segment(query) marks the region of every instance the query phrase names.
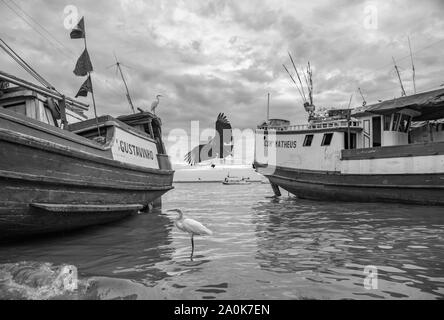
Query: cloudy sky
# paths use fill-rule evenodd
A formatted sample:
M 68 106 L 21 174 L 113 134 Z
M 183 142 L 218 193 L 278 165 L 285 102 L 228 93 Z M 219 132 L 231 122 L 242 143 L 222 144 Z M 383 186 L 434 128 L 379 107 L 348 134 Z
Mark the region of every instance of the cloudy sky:
M 129 112 L 123 86 L 114 69 L 108 67 L 114 63 L 113 51 L 128 68 L 124 69 L 133 99 L 138 107 L 148 108 L 158 93 L 165 96 L 158 110 L 164 122 L 164 133 L 176 128 L 190 131 L 190 121 L 199 120 L 201 127 L 212 127 L 218 113 L 225 112 L 235 128 L 253 128 L 266 117 L 267 92 L 271 93 L 271 116 L 300 122 L 306 119 L 298 92 L 281 65 L 291 66 L 287 53 L 291 52 L 298 67 L 304 67 L 309 60 L 313 68 L 314 100 L 317 107 L 346 107 L 352 93 L 354 106 L 363 103 L 356 88 L 360 87 L 369 103 L 401 95 L 392 62 L 392 55 L 397 59 L 406 91 L 413 93 L 411 66 L 407 36 L 411 39 L 414 54 L 418 92 L 438 87 L 444 83 L 444 1 L 438 0 L 419 1 L 407 0 L 360 1 L 344 0 L 331 1 L 319 0 L 304 1 L 286 0 L 149 0 L 100 0 L 96 1 L 52 0 L 0 0 L 0 35 L 43 75 L 50 82 L 66 94 L 74 96 L 83 80 L 72 73 L 76 61 L 83 49 L 82 40 L 69 40 L 69 32 L 64 25 L 70 21 L 73 6 L 85 17 L 89 51 L 95 70 L 93 77 L 99 114 L 121 115 Z M 6 55 L 0 53 L 0 69 L 29 79 Z

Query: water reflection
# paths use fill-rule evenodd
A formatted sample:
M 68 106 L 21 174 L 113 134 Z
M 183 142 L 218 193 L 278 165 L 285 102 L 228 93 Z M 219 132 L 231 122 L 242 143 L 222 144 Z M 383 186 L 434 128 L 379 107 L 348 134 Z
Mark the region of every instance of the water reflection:
M 263 201 L 253 207 L 255 214 L 251 219 L 254 224 L 257 241 L 256 259 L 263 270 L 281 274 L 289 273 L 299 275 L 301 284 L 307 281 L 323 284 L 324 288 L 330 288 L 338 293 L 343 285 L 356 296 L 364 295 L 370 298 L 390 298 L 443 296 L 442 283 L 429 281 L 427 277 L 442 275 L 443 265 L 438 257 L 442 248 L 436 241 L 442 237 L 444 229 L 440 208 L 429 208 L 410 206 L 345 203 L 330 203 L 314 202 L 292 198 L 284 198 L 278 201 L 274 199 Z M 364 270 L 365 266 L 377 266 L 380 290 L 373 292 L 363 291 Z

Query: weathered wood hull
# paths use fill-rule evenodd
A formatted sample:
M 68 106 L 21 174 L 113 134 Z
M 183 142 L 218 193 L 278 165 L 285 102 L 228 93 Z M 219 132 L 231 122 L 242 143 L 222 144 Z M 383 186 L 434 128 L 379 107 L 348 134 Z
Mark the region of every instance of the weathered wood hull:
M 136 212 L 138 207 L 146 206 L 172 188 L 173 171 L 167 170 L 143 168 L 113 160 L 108 149 L 98 147 L 86 139 L 71 133 L 34 122 L 4 111 L 0 109 L 0 238 L 20 237 L 43 233 L 56 232 L 115 221 Z M 54 205 L 73 205 L 60 212 L 47 210 L 34 206 L 35 203 Z M 111 209 L 98 211 L 80 209 L 95 206 L 102 209 L 109 205 Z
M 413 204 L 428 205 L 444 205 L 444 174 L 344 174 L 333 172 L 323 172 L 304 170 L 300 170 L 278 167 L 272 169 L 263 167 L 259 164 L 255 164 L 258 172 L 263 174 L 274 184 L 301 198 L 317 200 L 340 201 L 371 202 L 389 202 Z

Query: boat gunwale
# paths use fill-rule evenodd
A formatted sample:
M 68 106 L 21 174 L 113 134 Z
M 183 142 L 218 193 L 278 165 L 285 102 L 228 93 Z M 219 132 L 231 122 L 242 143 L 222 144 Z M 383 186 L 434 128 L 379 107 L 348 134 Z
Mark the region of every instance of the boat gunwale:
M 402 173 L 389 173 L 391 174 L 383 173 L 365 173 L 361 174 L 351 173 L 342 173 L 339 171 L 317 170 L 301 169 L 279 166 L 270 166 L 267 164 L 262 164 L 257 162 L 253 162 L 256 168 L 267 168 L 267 170 L 281 170 L 293 172 L 297 173 L 316 174 L 331 175 L 353 177 L 379 176 L 388 176 L 392 177 L 399 176 L 404 176 L 408 175 L 408 176 L 439 175 L 444 175 L 444 172 L 436 173 L 408 173 L 410 174 Z M 272 176 L 272 174 L 263 174 L 266 176 Z
M 400 189 L 422 189 L 420 190 L 429 189 L 444 189 L 444 185 L 394 185 L 372 184 L 356 184 L 346 183 L 332 182 L 318 181 L 299 179 L 290 177 L 286 177 L 279 175 L 273 174 L 268 176 L 272 178 L 276 178 L 300 183 L 320 185 L 331 186 L 349 187 L 354 188 L 354 187 L 363 188 L 386 188 L 391 189 L 395 188 Z M 346 176 L 352 176 L 351 174 Z
M 75 150 L 74 148 L 61 145 L 57 143 L 39 138 L 34 137 L 11 130 L 0 128 L 0 140 L 6 141 L 12 143 L 18 143 L 32 148 L 39 149 L 72 157 L 84 160 L 103 164 L 118 168 L 122 168 L 134 171 L 151 173 L 161 175 L 171 175 L 175 172 L 172 170 L 147 168 L 126 163 L 116 160 L 97 155 L 81 150 Z M 105 149 L 104 151 L 108 151 L 111 149 Z

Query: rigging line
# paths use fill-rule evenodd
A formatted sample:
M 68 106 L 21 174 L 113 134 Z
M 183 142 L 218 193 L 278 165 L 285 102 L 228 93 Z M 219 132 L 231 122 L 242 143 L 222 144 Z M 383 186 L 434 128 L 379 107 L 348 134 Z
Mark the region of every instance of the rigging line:
M 411 53 L 416 55 L 416 54 L 425 50 L 442 42 L 444 42 L 444 38 L 440 40 L 439 40 L 417 50 Z M 372 70 L 377 71 L 392 66 L 392 63 L 389 63 L 375 69 Z M 402 58 L 397 58 L 397 61 L 400 61 L 405 59 L 410 58 L 410 54 L 409 54 L 405 56 L 400 57 Z
M 44 80 L 37 74 L 33 72 L 18 58 L 11 53 L 6 47 L 1 44 L 0 43 L 0 48 L 1 48 L 14 60 L 27 72 L 35 79 L 42 84 L 42 85 L 47 86 L 47 85 Z
M 12 3 L 22 12 L 28 17 L 44 31 L 53 39 L 62 47 L 69 51 L 70 49 L 68 48 L 61 42 L 49 31 L 36 20 L 29 14 L 19 5 L 13 0 L 8 0 Z
M 32 75 L 34 74 L 36 79 L 37 80 L 49 88 L 53 88 L 53 86 L 36 71 L 23 59 L 22 59 L 20 55 L 15 52 L 1 37 L 0 40 L 4 45 L 5 46 L 2 45 L 3 50 L 4 50 L 17 62 L 28 72 Z M 7 50 L 3 47 L 6 46 L 8 50 Z
M 60 48 L 60 47 L 55 45 L 55 44 L 52 40 L 48 38 L 31 24 L 30 22 L 21 15 L 4 0 L 1 0 L 4 5 L 5 5 L 12 11 L 21 19 L 30 27 L 36 32 L 50 43 L 51 43 L 52 46 L 57 49 L 63 54 L 67 57 L 71 59 L 73 57 L 68 56 L 65 51 Z
M 283 66 L 286 71 L 290 77 L 293 82 L 296 86 L 302 99 L 303 103 L 308 102 L 303 98 L 305 98 L 302 94 L 301 89 L 300 91 L 299 87 L 291 74 L 285 65 L 283 63 Z
M 307 100 L 305 94 L 304 88 L 300 77 L 299 74 L 299 73 L 295 65 L 292 57 L 289 51 L 288 54 L 291 60 L 293 66 L 296 72 L 299 82 L 301 86 L 302 92 L 304 96 L 304 99 L 307 103 Z

